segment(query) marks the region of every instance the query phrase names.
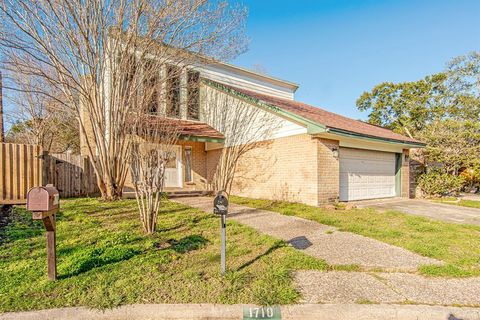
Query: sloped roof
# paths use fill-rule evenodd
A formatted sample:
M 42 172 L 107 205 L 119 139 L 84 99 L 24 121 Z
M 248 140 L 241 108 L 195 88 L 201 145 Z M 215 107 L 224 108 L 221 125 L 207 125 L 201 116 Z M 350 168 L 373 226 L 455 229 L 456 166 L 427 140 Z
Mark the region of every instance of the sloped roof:
M 201 137 L 205 137 L 221 139 L 225 139 L 224 135 L 212 127 L 205 123 L 196 121 L 179 120 L 175 120 L 178 125 L 180 135 L 187 136 Z
M 339 115 L 329 111 L 303 103 L 291 100 L 271 96 L 223 84 L 215 83 L 217 87 L 224 87 L 268 105 L 276 107 L 288 112 L 317 123 L 324 126 L 329 129 L 333 129 L 331 133 L 338 133 L 342 132 L 369 137 L 378 138 L 396 141 L 403 143 L 411 143 L 421 145 L 425 144 L 415 139 L 396 133 L 391 130 Z
M 207 124 L 202 122 L 196 121 L 176 119 L 168 118 L 160 116 L 154 115 L 146 115 L 142 120 L 153 126 L 158 122 L 163 123 L 168 123 L 169 126 L 174 126 L 176 131 L 181 137 L 186 138 L 194 137 L 199 138 L 212 138 L 218 140 L 223 140 L 226 138 L 223 134 Z
M 225 139 L 225 136 L 220 132 L 216 130 L 207 124 L 203 122 L 186 120 L 177 120 L 173 120 L 177 126 L 178 133 L 182 136 L 203 137 L 208 138 Z

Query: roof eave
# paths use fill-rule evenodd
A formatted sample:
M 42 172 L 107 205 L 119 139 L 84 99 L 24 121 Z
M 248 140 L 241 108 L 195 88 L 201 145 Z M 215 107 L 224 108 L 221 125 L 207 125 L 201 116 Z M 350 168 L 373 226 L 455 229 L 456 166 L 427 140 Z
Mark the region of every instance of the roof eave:
M 372 141 L 388 143 L 400 145 L 411 148 L 422 148 L 426 147 L 426 144 L 421 142 L 405 141 L 388 138 L 386 138 L 358 133 L 348 131 L 335 128 L 326 128 L 326 132 L 342 136 L 350 137 L 354 138 L 358 138 Z
M 183 134 L 179 136 L 180 140 L 184 140 L 196 142 L 206 142 L 219 143 L 223 144 L 225 142 L 225 138 L 213 137 L 204 136 L 188 135 Z

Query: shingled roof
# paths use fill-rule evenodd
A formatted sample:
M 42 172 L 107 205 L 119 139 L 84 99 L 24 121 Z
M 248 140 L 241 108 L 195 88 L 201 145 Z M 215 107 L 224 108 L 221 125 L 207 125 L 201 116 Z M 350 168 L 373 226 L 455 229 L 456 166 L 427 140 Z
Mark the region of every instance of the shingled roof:
M 210 138 L 220 142 L 226 138 L 223 134 L 207 124 L 202 122 L 196 121 L 176 119 L 163 117 L 155 115 L 146 115 L 141 119 L 154 127 L 157 124 L 166 124 L 173 127 L 180 136 L 180 137 L 184 139 L 199 138 Z
M 239 88 L 217 83 L 215 83 L 217 87 L 229 89 L 253 99 L 255 101 L 279 108 L 289 113 L 291 113 L 324 126 L 328 129 L 332 129 L 331 133 L 352 133 L 352 134 L 404 143 L 410 143 L 420 145 L 424 145 L 422 142 L 394 132 L 391 130 L 339 115 L 329 111 L 303 103 L 291 100 L 271 96 Z
M 180 135 L 185 136 L 204 137 L 220 139 L 225 139 L 224 135 L 212 127 L 205 123 L 196 121 L 178 120 L 178 124 L 179 130 Z

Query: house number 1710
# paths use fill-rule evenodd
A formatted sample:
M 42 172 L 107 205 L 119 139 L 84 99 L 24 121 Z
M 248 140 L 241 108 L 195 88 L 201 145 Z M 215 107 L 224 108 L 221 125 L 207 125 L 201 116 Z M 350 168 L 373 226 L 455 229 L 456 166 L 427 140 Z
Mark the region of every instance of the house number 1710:
M 264 319 L 277 320 L 281 320 L 281 316 L 280 309 L 278 306 L 267 306 L 263 307 L 244 307 L 243 320 Z

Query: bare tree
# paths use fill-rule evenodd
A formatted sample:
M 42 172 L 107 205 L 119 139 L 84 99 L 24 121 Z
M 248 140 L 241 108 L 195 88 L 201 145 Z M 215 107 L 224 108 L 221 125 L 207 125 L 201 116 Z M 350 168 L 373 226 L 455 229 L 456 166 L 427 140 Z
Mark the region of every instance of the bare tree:
M 3 106 L 3 81 L 2 74 L 0 71 L 0 143 L 4 142 L 5 140 L 4 125 Z
M 44 90 L 48 90 L 50 95 L 60 98 L 61 94 L 55 91 L 55 87 L 49 86 L 49 83 L 45 81 L 43 77 L 37 77 L 9 72 L 8 79 L 12 93 L 8 98 L 15 107 L 13 111 L 5 115 L 12 125 L 7 135 L 7 139 L 14 142 L 41 145 L 44 151 L 55 152 L 64 152 L 68 150 L 75 152 L 79 152 L 78 122 L 71 109 L 64 108 L 55 100 L 41 93 Z
M 107 200 L 120 198 L 128 169 L 128 158 L 131 153 L 132 140 L 127 138 L 130 133 L 129 118 L 139 110 L 146 110 L 151 98 L 139 96 L 146 81 L 157 78 L 156 85 L 160 88 L 169 84 L 168 78 L 178 79 L 175 75 L 161 74 L 166 65 L 174 65 L 182 69 L 194 63 L 207 63 L 202 55 L 224 60 L 233 57 L 245 48 L 244 26 L 246 11 L 240 6 L 232 7 L 225 1 L 185 0 L 3 0 L 0 9 L 0 16 L 5 26 L 0 35 L 0 43 L 7 59 L 5 66 L 21 74 L 42 77 L 61 93 L 61 99 L 43 90 L 42 94 L 56 101 L 65 108 L 72 108 L 79 121 L 81 133 L 86 137 L 87 150 L 94 167 L 102 197 Z M 166 108 L 160 101 L 158 110 L 151 111 L 166 115 Z M 45 74 L 45 64 L 53 73 Z M 29 57 L 28 64 L 22 62 L 24 57 Z M 160 93 L 157 99 L 162 100 Z
M 216 88 L 217 84 L 207 83 L 207 88 L 204 99 L 206 102 L 205 114 L 206 122 L 225 135 L 225 142 L 223 147 L 220 151 L 220 155 L 212 182 L 213 191 L 219 191 L 223 190 L 227 192 L 231 191 L 235 177 L 239 176 L 238 165 L 241 161 L 246 159 L 251 151 L 260 147 L 267 147 L 274 135 L 281 125 L 281 119 L 265 108 L 250 103 L 238 96 L 228 94 L 223 91 Z M 250 159 L 249 162 L 255 161 L 255 159 Z

